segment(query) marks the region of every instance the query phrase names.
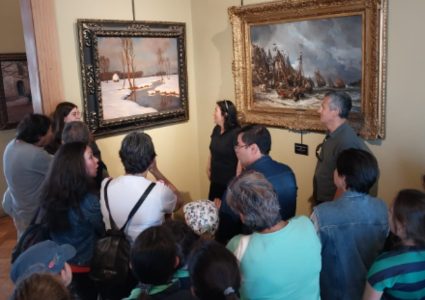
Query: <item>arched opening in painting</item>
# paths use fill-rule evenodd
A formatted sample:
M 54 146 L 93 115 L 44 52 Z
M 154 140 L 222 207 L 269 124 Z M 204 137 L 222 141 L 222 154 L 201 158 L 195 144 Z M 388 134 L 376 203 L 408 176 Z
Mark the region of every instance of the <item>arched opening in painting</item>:
M 25 92 L 24 85 L 23 81 L 18 80 L 20 81 L 17 82 L 17 86 L 18 94 L 21 96 L 25 96 Z

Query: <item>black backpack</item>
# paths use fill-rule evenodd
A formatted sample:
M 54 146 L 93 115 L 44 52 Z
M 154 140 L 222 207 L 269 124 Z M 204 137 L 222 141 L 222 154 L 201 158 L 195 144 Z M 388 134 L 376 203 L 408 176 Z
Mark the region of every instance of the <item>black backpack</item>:
M 22 253 L 27 249 L 36 244 L 40 242 L 45 241 L 50 239 L 50 232 L 41 221 L 40 224 L 36 224 L 37 217 L 40 211 L 40 206 L 31 220 L 29 225 L 23 232 L 19 238 L 17 244 L 12 251 L 11 263 L 13 264 L 18 257 Z
M 143 203 L 146 198 L 155 185 L 155 183 L 151 183 L 129 214 L 127 220 L 119 230 L 111 215 L 108 201 L 107 188 L 112 179 L 111 179 L 105 184 L 104 191 L 104 195 L 106 207 L 108 211 L 111 228 L 106 232 L 106 236 L 98 240 L 92 261 L 89 276 L 95 281 L 101 282 L 112 285 L 121 283 L 126 280 L 129 269 L 129 262 L 131 245 L 126 236 L 124 231 L 129 221 L 134 215 Z

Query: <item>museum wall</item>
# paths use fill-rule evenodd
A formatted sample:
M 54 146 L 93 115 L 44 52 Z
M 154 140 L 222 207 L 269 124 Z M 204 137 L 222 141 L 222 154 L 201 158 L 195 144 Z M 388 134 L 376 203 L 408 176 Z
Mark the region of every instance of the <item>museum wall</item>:
M 21 53 L 25 52 L 25 46 L 19 1 L 15 0 L 0 0 L 0 53 Z M 8 130 L 4 131 L 0 131 L 0 153 L 3 153 L 9 141 L 13 139 L 15 135 L 15 130 Z M 1 170 L 0 177 L 0 199 L 2 199 L 4 193 L 7 188 L 7 184 L 3 172 L 3 161 L 1 158 L 0 163 Z M 4 212 L 0 205 L 0 216 L 4 215 Z
M 421 0 L 402 1 L 398 0 L 389 0 L 388 45 L 388 61 L 386 126 L 387 134 L 385 139 L 376 141 L 364 141 L 366 145 L 377 157 L 381 173 L 377 187 L 377 195 L 389 204 L 397 191 L 403 188 L 421 188 L 420 176 L 425 173 L 425 117 L 425 99 L 423 95 L 423 88 L 425 75 L 425 57 L 422 52 L 425 45 L 423 30 L 425 23 L 422 13 L 425 9 L 425 1 Z M 234 83 L 232 73 L 232 33 L 227 11 L 227 7 L 240 5 L 240 0 L 192 0 L 192 16 L 195 64 L 197 106 L 199 137 L 199 151 L 201 175 L 201 194 L 207 194 L 209 184 L 204 171 L 209 153 L 208 149 L 213 123 L 212 114 L 217 100 L 227 99 L 234 100 Z M 272 136 L 272 148 L 271 155 L 274 159 L 289 165 L 295 173 L 299 189 L 297 214 L 310 214 L 309 199 L 312 195 L 312 180 L 316 163 L 315 150 L 317 145 L 322 142 L 325 134 L 309 133 L 303 135 L 303 142 L 309 146 L 310 155 L 307 157 L 294 154 L 294 142 L 300 142 L 300 133 L 282 129 L 270 128 Z M 259 2 L 260 1 L 244 0 L 245 5 Z
M 200 191 L 198 147 L 198 125 L 196 97 L 191 14 L 191 4 L 189 0 L 165 0 L 147 1 L 135 0 L 135 14 L 136 20 L 169 21 L 187 22 L 187 60 L 189 79 L 189 98 L 190 118 L 188 122 L 180 123 L 173 125 L 168 125 L 145 130 L 153 139 L 157 155 L 157 164 L 162 173 L 181 191 L 185 201 L 196 200 L 201 196 Z M 78 0 L 70 1 L 56 0 L 55 5 L 59 38 L 59 44 L 63 75 L 65 100 L 77 104 L 82 110 L 82 99 L 77 24 L 77 18 L 132 20 L 132 10 L 131 1 L 99 0 Z M 96 140 L 102 152 L 102 157 L 108 168 L 110 175 L 115 177 L 125 173 L 118 155 L 120 145 L 125 133 L 114 136 Z

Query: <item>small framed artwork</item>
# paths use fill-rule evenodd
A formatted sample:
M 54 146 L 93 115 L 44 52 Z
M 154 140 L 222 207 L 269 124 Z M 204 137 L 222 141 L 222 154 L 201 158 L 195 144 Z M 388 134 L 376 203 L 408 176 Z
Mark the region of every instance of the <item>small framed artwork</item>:
M 236 104 L 239 114 L 239 118 L 242 123 L 255 123 L 298 130 L 323 131 L 327 129 L 320 121 L 318 110 L 326 94 L 333 91 L 343 91 L 350 95 L 352 100 L 352 108 L 349 118 L 350 124 L 361 137 L 374 140 L 385 136 L 385 96 L 387 0 L 348 0 L 342 1 L 320 0 L 285 0 L 231 8 L 228 9 L 233 31 L 233 45 L 234 53 L 233 72 L 235 80 Z
M 0 77 L 0 130 L 14 129 L 24 116 L 29 113 L 33 113 L 33 109 L 30 85 L 27 60 L 25 53 L 8 53 L 6 54 L 0 54 L 0 64 L 1 68 Z
M 186 54 L 186 28 L 185 23 L 104 20 L 78 20 L 78 25 L 85 121 L 95 136 L 104 136 L 135 129 L 174 123 L 188 120 L 189 116 L 188 104 Z

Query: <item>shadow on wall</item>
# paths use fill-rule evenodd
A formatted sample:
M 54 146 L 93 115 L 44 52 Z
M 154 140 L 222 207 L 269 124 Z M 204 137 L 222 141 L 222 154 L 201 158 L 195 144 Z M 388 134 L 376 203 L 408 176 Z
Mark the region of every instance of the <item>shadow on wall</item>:
M 234 80 L 232 72 L 233 52 L 232 33 L 232 29 L 230 24 L 230 20 L 227 20 L 227 26 L 225 30 L 215 35 L 212 39 L 212 41 L 216 47 L 219 53 L 220 71 L 220 75 L 221 81 L 219 91 L 219 99 L 224 99 L 230 95 L 234 95 Z M 236 101 L 233 99 L 228 99 L 234 102 Z

